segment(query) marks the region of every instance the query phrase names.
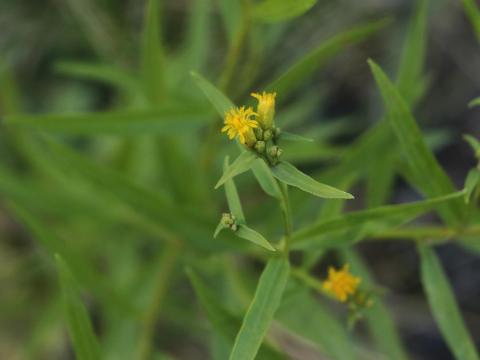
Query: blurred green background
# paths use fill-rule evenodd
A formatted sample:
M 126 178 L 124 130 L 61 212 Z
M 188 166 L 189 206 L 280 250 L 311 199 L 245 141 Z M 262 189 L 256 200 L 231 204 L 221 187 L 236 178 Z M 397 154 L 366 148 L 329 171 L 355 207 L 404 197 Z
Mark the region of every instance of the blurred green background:
M 146 4 L 142 1 L 84 0 L 0 0 L 0 117 L 15 114 L 77 114 L 112 111 L 126 115 L 127 126 L 108 131 L 111 122 L 86 131 L 84 126 L 67 130 L 46 124 L 44 130 L 26 121 L 23 127 L 0 126 L 0 359 L 68 359 L 74 357 L 62 315 L 56 270 L 51 251 L 58 246 L 69 254 L 85 277 L 78 282 L 108 359 L 133 359 L 146 335 L 157 358 L 209 359 L 214 357 L 207 323 L 183 269 L 188 265 L 198 269 L 231 309 L 243 308 L 237 294 L 252 292 L 262 263 L 240 254 L 245 246 L 228 236 L 211 241 L 217 218 L 226 208 L 223 192 L 212 189 L 221 172 L 223 154 L 235 154 L 234 147 L 210 123 L 221 125 L 189 74 L 193 69 L 217 84 L 234 100 L 244 104 L 250 91 L 261 91 L 265 85 L 310 50 L 341 31 L 387 17 L 392 20 L 369 37 L 344 49 L 292 89 L 277 107 L 278 122 L 317 139 L 315 146 L 291 146 L 286 157 L 307 172 L 320 173 L 339 163 L 351 144 L 383 115 L 383 106 L 365 59 L 372 58 L 393 75 L 401 59 L 407 28 L 417 2 L 404 0 L 318 1 L 308 12 L 291 20 L 269 23 L 243 22 L 244 8 L 240 0 L 161 0 L 159 15 L 165 70 L 145 74 L 138 70 L 145 61 L 144 33 Z M 423 82 L 425 93 L 416 104 L 415 115 L 440 162 L 460 189 L 468 172 L 475 164 L 474 154 L 461 135 L 467 133 L 480 138 L 480 108 L 469 109 L 466 103 L 480 94 L 480 45 L 459 1 L 431 0 Z M 413 243 L 396 240 L 364 242 L 356 246 L 378 283 L 387 290 L 385 298 L 411 359 L 453 359 L 427 307 L 419 277 L 419 264 Z M 439 246 L 438 253 L 453 288 L 466 323 L 478 348 L 480 341 L 480 244 L 477 239 L 469 249 L 450 243 Z M 266 232 L 279 236 L 274 224 L 280 219 L 274 205 L 249 178 L 243 177 L 236 182 L 240 190 L 248 218 Z M 418 200 L 420 196 L 395 172 L 389 189 L 373 201 L 369 194 L 372 190 L 361 180 L 351 190 L 357 199 L 346 207 L 348 211 L 377 205 Z M 177 214 L 166 207 L 158 223 L 144 221 L 134 205 L 150 195 L 183 208 Z M 353 334 L 360 359 L 390 359 L 373 347 L 364 323 L 360 323 Z M 322 359 L 330 357 L 287 337 L 282 346 L 291 359 Z M 294 193 L 296 223 L 312 218 L 322 202 Z M 82 153 L 89 161 L 77 168 L 75 154 L 58 155 L 63 148 L 43 147 L 44 131 Z M 166 247 L 164 222 L 190 239 L 181 249 Z M 181 117 L 165 127 L 153 127 L 150 110 Z M 128 188 L 117 175 L 150 192 L 125 194 L 129 208 L 115 194 Z M 313 269 L 320 280 L 328 264 L 339 262 L 329 249 Z M 168 265 L 172 267 L 167 290 L 155 286 Z M 166 291 L 159 316 L 153 300 L 158 291 Z M 133 314 L 140 308 L 154 311 L 150 321 Z M 138 91 L 138 78 L 155 88 L 152 93 Z M 132 125 L 128 114 L 142 114 L 145 124 Z M 438 222 L 435 215 L 422 217 L 419 223 Z M 341 188 L 344 178 L 330 183 Z M 241 285 L 232 283 L 241 273 Z M 365 162 L 376 162 L 375 154 Z

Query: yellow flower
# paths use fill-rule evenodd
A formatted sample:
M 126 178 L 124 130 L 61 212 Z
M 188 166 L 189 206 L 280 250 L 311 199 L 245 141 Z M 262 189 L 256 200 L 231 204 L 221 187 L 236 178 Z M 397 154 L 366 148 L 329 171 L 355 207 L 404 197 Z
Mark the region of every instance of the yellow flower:
M 361 279 L 352 275 L 349 271 L 349 265 L 347 264 L 340 270 L 336 270 L 332 267 L 329 268 L 328 273 L 328 279 L 323 282 L 323 288 L 327 291 L 333 294 L 339 301 L 344 302 L 346 301 L 349 295 L 353 295 L 356 291 Z
M 268 93 L 264 91 L 262 94 L 258 93 L 251 93 L 251 96 L 257 99 L 258 101 L 257 111 L 258 115 L 258 120 L 264 129 L 268 129 L 272 128 L 273 124 L 273 120 L 275 112 L 275 101 L 276 93 Z
M 226 132 L 229 138 L 233 139 L 238 136 L 240 142 L 249 146 L 253 146 L 256 142 L 256 138 L 253 129 L 258 127 L 257 121 L 250 119 L 256 114 L 251 107 L 246 108 L 244 107 L 230 109 L 225 115 L 224 123 L 225 125 L 221 131 Z

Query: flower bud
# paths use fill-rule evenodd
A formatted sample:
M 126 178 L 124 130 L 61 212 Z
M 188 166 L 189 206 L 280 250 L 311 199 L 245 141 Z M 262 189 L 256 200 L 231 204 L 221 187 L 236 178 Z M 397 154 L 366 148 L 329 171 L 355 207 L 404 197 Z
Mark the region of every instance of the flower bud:
M 264 140 L 264 132 L 262 128 L 258 127 L 254 129 L 254 133 L 257 140 Z
M 257 141 L 255 145 L 255 149 L 258 153 L 263 154 L 265 151 L 266 145 L 264 141 Z
M 263 138 L 266 142 L 267 141 L 271 140 L 273 135 L 271 130 L 269 129 L 267 130 L 265 130 L 263 134 Z
M 273 121 L 275 113 L 275 101 L 276 93 L 266 93 L 265 90 L 262 94 L 258 93 L 253 93 L 250 95 L 258 100 L 257 113 L 257 120 L 260 124 L 263 129 L 269 129 L 273 127 Z

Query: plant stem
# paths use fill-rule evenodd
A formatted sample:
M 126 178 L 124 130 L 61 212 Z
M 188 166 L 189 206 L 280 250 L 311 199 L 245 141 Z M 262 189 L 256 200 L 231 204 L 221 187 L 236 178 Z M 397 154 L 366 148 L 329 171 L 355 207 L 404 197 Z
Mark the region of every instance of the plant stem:
M 153 351 L 153 341 L 155 330 L 155 326 L 164 303 L 165 295 L 166 295 L 170 284 L 171 276 L 178 258 L 181 252 L 181 243 L 177 241 L 166 244 L 166 246 L 159 266 L 157 280 L 153 293 L 152 300 L 148 307 L 143 319 L 142 330 L 143 328 L 136 359 L 141 360 L 149 360 Z
M 293 224 L 292 220 L 291 209 L 288 192 L 288 185 L 281 182 L 279 182 L 279 186 L 282 194 L 281 208 L 284 222 L 285 242 L 285 246 L 284 250 L 287 255 L 289 251 L 290 240 L 293 230 Z

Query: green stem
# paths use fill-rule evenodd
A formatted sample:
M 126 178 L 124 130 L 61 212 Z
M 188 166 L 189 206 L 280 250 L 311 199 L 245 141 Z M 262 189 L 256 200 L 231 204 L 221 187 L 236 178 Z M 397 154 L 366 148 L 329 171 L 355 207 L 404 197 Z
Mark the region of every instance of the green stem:
M 165 298 L 170 284 L 171 276 L 178 258 L 181 252 L 181 245 L 179 241 L 167 243 L 158 271 L 157 282 L 154 289 L 152 300 L 148 307 L 143 319 L 142 328 L 142 333 L 136 358 L 139 360 L 146 360 L 150 359 L 153 351 L 153 341 L 155 330 L 155 326 L 164 303 Z
M 293 224 L 290 204 L 288 192 L 288 185 L 287 185 L 279 181 L 279 186 L 282 194 L 281 207 L 284 223 L 285 241 L 285 245 L 284 250 L 287 255 L 289 251 L 289 249 L 291 236 L 293 232 Z

